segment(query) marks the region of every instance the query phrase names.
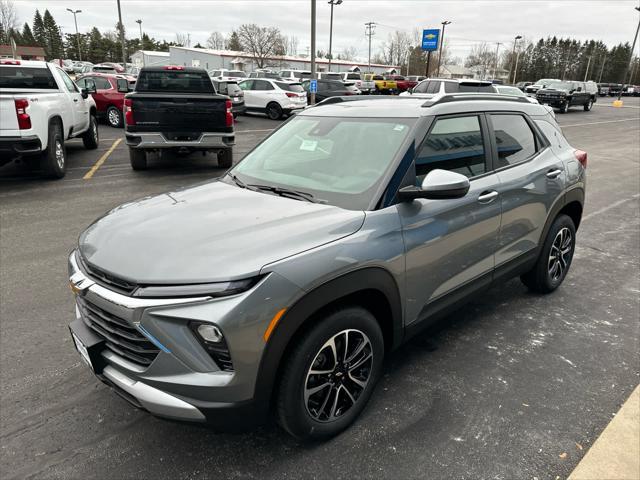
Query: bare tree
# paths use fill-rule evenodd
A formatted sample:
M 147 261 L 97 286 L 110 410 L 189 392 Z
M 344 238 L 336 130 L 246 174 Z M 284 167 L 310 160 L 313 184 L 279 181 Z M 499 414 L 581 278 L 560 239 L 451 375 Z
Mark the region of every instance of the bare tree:
M 338 59 L 347 60 L 354 60 L 358 55 L 358 49 L 354 46 L 346 46 L 338 56 Z
M 16 10 L 14 4 L 12 0 L 0 0 L 0 23 L 3 33 L 4 31 L 7 35 L 12 31 L 16 31 L 18 24 L 18 19 Z
M 179 46 L 186 47 L 190 47 L 190 34 L 180 33 L 176 33 L 176 42 Z
M 405 32 L 396 30 L 394 33 L 388 35 L 387 41 L 382 46 L 382 56 L 387 64 L 400 66 L 406 63 L 406 60 L 409 54 L 409 50 L 412 44 L 411 36 Z
M 276 27 L 261 27 L 255 24 L 243 24 L 237 30 L 238 36 L 243 50 L 251 54 L 256 63 L 259 68 L 263 68 L 267 58 L 276 55 L 278 51 L 283 45 L 281 31 Z
M 489 47 L 487 43 L 483 42 L 473 46 L 465 61 L 465 67 L 474 67 L 479 71 L 481 78 L 486 78 L 489 72 L 490 66 L 495 64 L 495 51 Z
M 220 32 L 215 31 L 211 33 L 206 42 L 206 46 L 211 49 L 218 50 L 225 50 L 226 41 L 224 37 Z

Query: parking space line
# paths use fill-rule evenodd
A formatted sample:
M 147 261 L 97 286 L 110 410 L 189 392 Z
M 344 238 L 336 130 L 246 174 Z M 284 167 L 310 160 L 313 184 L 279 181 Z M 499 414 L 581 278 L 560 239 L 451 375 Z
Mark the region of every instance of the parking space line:
M 596 125 L 600 124 L 613 123 L 629 121 L 635 120 L 636 121 L 640 121 L 640 117 L 632 117 L 634 118 L 629 118 L 613 120 L 594 122 L 583 123 L 575 124 L 564 125 L 560 124 L 561 128 L 570 127 L 582 126 L 589 125 Z
M 640 198 L 640 194 L 636 194 L 628 198 L 617 201 L 605 207 L 590 213 L 582 218 L 582 221 L 586 221 L 595 216 L 610 210 L 626 203 L 633 200 Z
M 84 175 L 83 179 L 88 180 L 92 178 L 95 173 L 106 160 L 109 156 L 121 142 L 123 140 L 119 137 L 113 144 L 98 160 L 88 172 Z

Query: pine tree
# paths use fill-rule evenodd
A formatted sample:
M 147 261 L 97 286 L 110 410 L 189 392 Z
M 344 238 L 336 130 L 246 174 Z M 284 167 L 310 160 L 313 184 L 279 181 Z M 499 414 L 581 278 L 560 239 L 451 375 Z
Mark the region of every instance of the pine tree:
M 7 40 L 5 34 L 3 25 L 0 22 L 0 44 L 6 44 L 7 42 Z
M 61 59 L 64 54 L 62 37 L 58 26 L 53 17 L 47 9 L 43 16 L 43 23 L 45 32 L 46 44 L 45 51 L 49 60 L 52 59 Z
M 28 23 L 25 22 L 22 32 L 22 41 L 23 45 L 30 46 L 34 46 L 36 45 L 36 41 L 34 37 L 30 27 Z
M 40 13 L 37 9 L 34 16 L 33 27 L 33 36 L 35 40 L 35 44 L 42 47 L 46 47 L 46 33 L 43 20 Z
M 242 51 L 242 48 L 239 37 L 236 31 L 234 29 L 228 38 L 226 45 L 226 49 L 228 50 L 237 51 Z

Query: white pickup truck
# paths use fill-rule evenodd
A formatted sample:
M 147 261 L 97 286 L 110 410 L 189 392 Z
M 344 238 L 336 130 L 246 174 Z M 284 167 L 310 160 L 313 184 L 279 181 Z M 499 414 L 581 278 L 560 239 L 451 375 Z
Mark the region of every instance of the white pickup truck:
M 365 80 L 363 74 L 356 72 L 341 72 L 342 81 L 347 82 L 354 82 L 356 87 L 361 90 L 363 94 L 369 94 L 375 91 L 375 82 Z
M 0 59 L 0 166 L 20 158 L 31 167 L 42 169 L 45 175 L 54 178 L 62 178 L 66 172 L 66 154 L 65 141 L 72 138 L 81 137 L 86 149 L 97 149 L 99 141 L 95 103 L 89 93 L 95 92 L 95 88 L 89 89 L 80 89 L 63 70 L 53 64 L 40 61 L 27 61 L 8 59 Z

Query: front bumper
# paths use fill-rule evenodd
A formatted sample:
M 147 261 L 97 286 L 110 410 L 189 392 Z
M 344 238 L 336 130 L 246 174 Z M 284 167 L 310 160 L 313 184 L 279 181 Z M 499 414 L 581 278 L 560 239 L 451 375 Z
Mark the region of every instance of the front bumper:
M 34 136 L 16 137 L 0 137 L 0 162 L 4 160 L 9 161 L 23 156 L 39 154 L 42 150 L 41 140 L 37 136 L 33 135 Z
M 265 345 L 263 335 L 271 319 L 283 305 L 291 304 L 293 297 L 302 293 L 299 289 L 278 274 L 269 274 L 248 291 L 233 296 L 216 298 L 205 297 L 143 299 L 129 296 L 105 287 L 101 280 L 91 277 L 73 252 L 69 258 L 69 270 L 72 288 L 76 295 L 76 318 L 69 326 L 71 332 L 86 349 L 92 371 L 99 379 L 132 404 L 160 417 L 195 422 L 208 422 L 225 429 L 245 428 L 259 423 L 266 418 L 269 405 L 256 390 L 256 382 Z M 117 338 L 111 338 L 100 328 L 96 329 L 92 314 L 87 313 L 87 304 L 106 318 L 114 317 L 130 336 L 137 335 L 139 344 L 151 342 L 158 347 L 157 353 L 148 366 L 137 363 L 121 350 Z M 233 364 L 231 371 L 218 364 L 207 352 L 189 327 L 190 321 L 215 323 L 223 333 Z
M 235 143 L 235 138 L 234 133 L 225 134 L 219 133 L 203 133 L 197 138 L 193 140 L 173 140 L 167 139 L 163 133 L 134 133 L 126 132 L 125 135 L 127 145 L 134 148 L 148 149 L 178 148 L 183 147 L 192 148 L 200 150 L 213 149 L 223 149 L 232 147 Z

